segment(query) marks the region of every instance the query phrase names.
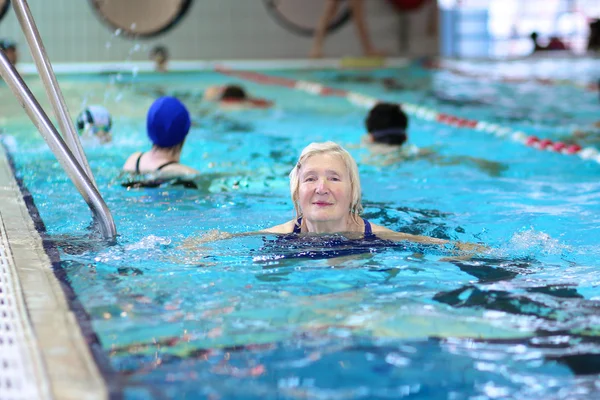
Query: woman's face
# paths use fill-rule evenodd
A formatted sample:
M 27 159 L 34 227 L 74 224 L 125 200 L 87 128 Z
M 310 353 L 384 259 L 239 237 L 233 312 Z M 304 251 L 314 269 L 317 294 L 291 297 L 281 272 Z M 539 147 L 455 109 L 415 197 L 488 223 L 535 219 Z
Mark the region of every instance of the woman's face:
M 299 196 L 300 208 L 305 219 L 316 222 L 335 221 L 340 221 L 349 215 L 352 198 L 352 190 L 349 173 L 344 162 L 340 156 L 328 154 L 318 154 L 310 157 L 304 162 L 299 171 Z

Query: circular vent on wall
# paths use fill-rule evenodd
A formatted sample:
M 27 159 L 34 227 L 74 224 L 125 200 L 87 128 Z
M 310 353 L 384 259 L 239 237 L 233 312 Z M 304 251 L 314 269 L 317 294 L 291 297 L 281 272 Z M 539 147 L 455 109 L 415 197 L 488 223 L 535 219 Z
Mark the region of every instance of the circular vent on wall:
M 290 31 L 303 36 L 313 36 L 317 27 L 326 2 L 322 0 L 262 0 L 269 13 L 279 25 Z M 337 14 L 329 26 L 327 31 L 332 32 L 338 29 L 346 23 L 351 17 L 351 12 L 344 0 L 338 10 Z
M 152 37 L 163 33 L 174 27 L 178 23 L 188 10 L 193 0 L 90 0 L 93 9 L 100 18 L 113 29 L 120 29 L 123 34 L 130 37 Z
M 8 11 L 10 5 L 10 1 L 8 0 L 0 0 L 0 20 L 2 20 L 2 19 Z

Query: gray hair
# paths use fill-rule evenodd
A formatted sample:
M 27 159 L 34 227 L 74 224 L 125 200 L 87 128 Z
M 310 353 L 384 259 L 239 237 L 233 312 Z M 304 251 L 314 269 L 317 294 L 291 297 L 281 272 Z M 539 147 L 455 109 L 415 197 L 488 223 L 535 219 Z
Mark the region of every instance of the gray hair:
M 329 141 L 321 143 L 313 142 L 303 149 L 297 163 L 289 174 L 290 180 L 290 191 L 297 217 L 301 215 L 299 203 L 299 188 L 300 182 L 299 171 L 305 161 L 312 156 L 319 154 L 329 154 L 339 156 L 344 163 L 349 174 L 351 186 L 351 206 L 349 211 L 353 216 L 357 216 L 364 210 L 361 201 L 361 187 L 357 164 L 353 157 L 342 147 L 336 143 Z

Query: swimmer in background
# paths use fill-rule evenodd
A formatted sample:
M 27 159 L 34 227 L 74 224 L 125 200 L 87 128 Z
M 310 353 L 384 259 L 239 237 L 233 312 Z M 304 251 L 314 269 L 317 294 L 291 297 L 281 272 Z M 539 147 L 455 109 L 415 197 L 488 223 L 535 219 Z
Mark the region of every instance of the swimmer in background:
M 571 135 L 565 136 L 559 139 L 559 141 L 569 144 L 597 145 L 600 141 L 600 120 L 599 120 L 583 128 L 579 128 L 574 130 Z M 600 78 L 597 83 L 598 92 L 600 96 Z M 585 143 L 574 143 L 577 141 L 582 141 Z
M 464 164 L 471 164 L 491 176 L 497 176 L 509 167 L 503 164 L 475 157 L 465 156 L 441 156 L 432 148 L 420 148 L 412 144 L 406 144 L 408 137 L 408 117 L 398 104 L 381 102 L 375 105 L 368 113 L 365 124 L 368 134 L 362 138 L 362 143 L 371 151 L 371 157 L 365 162 L 384 165 L 388 165 L 405 161 L 423 159 L 428 161 L 435 165 L 446 166 Z
M 206 89 L 204 96 L 204 100 L 217 102 L 220 108 L 224 110 L 262 109 L 273 107 L 273 102 L 265 99 L 250 97 L 242 86 L 230 84 L 231 85 L 219 86 L 212 86 Z
M 566 144 L 577 144 L 583 146 L 583 147 L 592 145 L 596 145 L 600 144 L 600 120 L 588 126 L 576 129 L 569 135 L 568 134 L 559 138 L 558 141 L 562 142 Z
M 154 61 L 155 65 L 155 70 L 158 72 L 167 72 L 168 70 L 167 63 L 168 65 L 169 54 L 167 48 L 163 46 L 156 46 L 151 50 L 150 55 L 150 60 Z
M 152 104 L 147 115 L 147 134 L 152 143 L 152 149 L 147 152 L 134 152 L 127 160 L 123 167 L 124 171 L 138 174 L 157 173 L 161 176 L 173 176 L 195 175 L 200 172 L 179 162 L 184 142 L 191 126 L 191 122 L 188 110 L 180 101 L 172 97 L 161 97 Z
M 7 58 L 10 63 L 15 67 L 18 61 L 18 55 L 17 46 L 15 42 L 8 40 L 0 40 L 0 50 L 3 51 Z
M 110 113 L 105 107 L 98 105 L 90 105 L 83 110 L 78 116 L 76 120 L 76 126 L 79 133 L 83 140 L 87 141 L 92 140 L 96 140 L 101 144 L 111 143 L 112 139 L 112 135 L 111 131 L 112 127 L 112 119 Z

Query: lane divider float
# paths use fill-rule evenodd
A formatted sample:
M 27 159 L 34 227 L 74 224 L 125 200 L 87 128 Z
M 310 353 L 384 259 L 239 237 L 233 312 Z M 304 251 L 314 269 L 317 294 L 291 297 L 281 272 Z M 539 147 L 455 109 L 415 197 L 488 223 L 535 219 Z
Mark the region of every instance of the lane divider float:
M 594 161 L 600 164 L 600 151 L 594 147 L 583 148 L 577 144 L 571 144 L 540 138 L 534 135 L 529 135 L 524 132 L 490 122 L 474 120 L 439 112 L 430 108 L 410 103 L 401 103 L 400 105 L 407 114 L 424 120 L 435 121 L 441 124 L 484 132 L 500 138 L 504 138 L 541 151 L 548 151 L 568 155 L 575 155 L 584 160 Z M 370 109 L 381 100 L 374 97 L 358 93 L 328 87 L 319 83 L 273 76 L 257 72 L 241 71 L 218 67 L 216 71 L 223 74 L 240 78 L 260 84 L 279 86 L 306 92 L 312 95 L 339 97 L 344 98 L 352 104 L 366 109 Z
M 600 88 L 598 82 L 584 83 L 580 83 L 569 80 L 563 79 L 535 78 L 537 77 L 499 77 L 498 80 L 503 83 L 511 83 L 516 84 L 530 82 L 534 82 L 541 85 L 549 86 L 570 85 L 589 91 L 598 91 Z M 426 69 L 433 70 L 442 70 L 447 71 L 455 75 L 476 79 L 491 79 L 490 74 L 483 74 L 472 72 L 468 72 L 455 67 L 444 66 L 441 62 L 434 60 L 426 60 L 420 63 L 420 66 Z

